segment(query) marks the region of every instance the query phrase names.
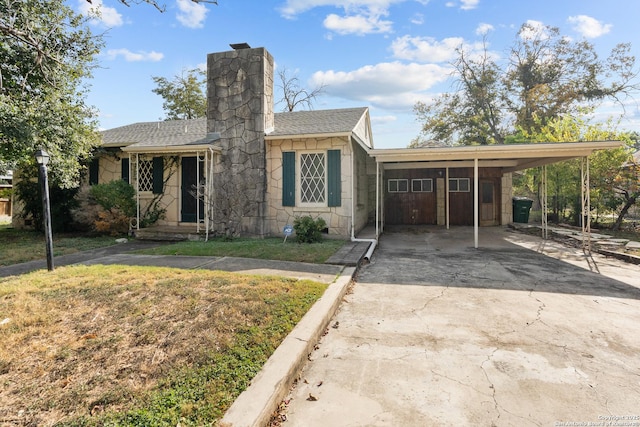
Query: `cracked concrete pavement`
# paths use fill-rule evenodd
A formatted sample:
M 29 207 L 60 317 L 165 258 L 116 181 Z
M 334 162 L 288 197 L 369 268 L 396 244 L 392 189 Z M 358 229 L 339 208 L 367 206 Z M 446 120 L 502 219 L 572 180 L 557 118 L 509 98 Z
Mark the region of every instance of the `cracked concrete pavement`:
M 564 423 L 599 423 L 612 416 L 629 416 L 640 427 L 640 267 L 594 254 L 588 258 L 580 249 L 495 227 L 480 230 L 479 249 L 473 248 L 473 228 L 419 228 L 385 233 L 370 263 L 360 269 L 351 292 L 347 294 L 329 329 L 311 356 L 290 396 L 284 426 L 429 426 L 442 425 L 549 426 Z

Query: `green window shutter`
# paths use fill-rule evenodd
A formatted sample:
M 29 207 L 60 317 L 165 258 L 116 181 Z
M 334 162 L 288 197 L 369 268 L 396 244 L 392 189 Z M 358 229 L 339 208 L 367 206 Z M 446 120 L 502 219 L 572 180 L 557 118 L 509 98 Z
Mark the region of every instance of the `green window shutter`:
M 295 152 L 283 152 L 283 163 L 282 167 L 283 179 L 283 185 L 282 202 L 283 206 L 295 206 Z
M 327 169 L 328 206 L 331 207 L 341 206 L 341 150 L 328 150 Z
M 163 193 L 163 171 L 164 167 L 163 162 L 163 157 L 154 157 L 153 160 L 152 170 L 153 175 L 152 190 L 154 194 L 159 194 Z
M 121 161 L 121 179 L 126 182 L 130 184 L 129 167 L 129 158 L 122 158 Z
M 89 166 L 89 185 L 94 185 L 98 184 L 99 176 L 99 159 L 97 158 L 93 158 Z

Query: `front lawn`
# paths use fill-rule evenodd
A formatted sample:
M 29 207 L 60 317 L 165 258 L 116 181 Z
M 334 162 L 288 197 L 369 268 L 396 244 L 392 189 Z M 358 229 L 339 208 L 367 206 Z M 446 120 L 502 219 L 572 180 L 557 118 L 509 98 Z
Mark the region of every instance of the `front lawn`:
M 0 224 L 0 266 L 5 266 L 40 259 L 46 258 L 45 238 L 44 233 L 27 230 L 20 230 L 12 228 L 9 224 Z M 53 235 L 53 242 L 54 256 L 60 256 L 111 245 L 115 244 L 115 238 L 104 236 L 85 236 L 74 234 L 59 234 L 57 233 Z
M 231 241 L 225 241 L 221 239 L 212 239 L 207 242 L 201 241 L 191 241 L 162 246 L 138 252 L 143 254 L 156 255 L 208 256 L 227 256 L 277 260 L 316 263 L 323 263 L 341 247 L 345 244 L 345 240 L 326 239 L 319 243 L 305 244 L 296 243 L 292 239 L 284 242 L 283 238 L 270 238 L 260 239 L 238 238 Z
M 132 425 L 141 426 L 190 426 L 213 425 L 248 384 L 281 341 L 324 291 L 326 285 L 310 281 L 199 270 L 185 270 L 151 267 L 116 266 L 64 266 L 53 272 L 41 271 L 0 280 L 0 419 L 3 424 L 18 426 L 45 425 L 73 426 Z

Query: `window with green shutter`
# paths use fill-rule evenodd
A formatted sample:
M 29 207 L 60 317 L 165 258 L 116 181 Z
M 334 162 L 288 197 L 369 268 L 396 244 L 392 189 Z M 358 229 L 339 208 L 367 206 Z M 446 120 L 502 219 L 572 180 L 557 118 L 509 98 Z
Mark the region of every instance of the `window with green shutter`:
M 89 166 L 89 185 L 94 185 L 98 184 L 99 178 L 99 159 L 97 158 L 93 158 L 90 163 Z
M 327 177 L 328 199 L 328 206 L 331 207 L 341 206 L 341 150 L 328 150 L 327 155 L 328 155 L 327 164 Z
M 126 182 L 130 184 L 130 166 L 129 168 L 130 163 L 129 158 L 122 158 L 121 161 L 121 179 Z
M 283 178 L 283 185 L 282 202 L 283 206 L 295 206 L 295 201 L 296 197 L 295 192 L 295 179 L 296 175 L 295 162 L 295 152 L 283 152 L 283 164 L 282 168 Z
M 159 194 L 163 193 L 163 178 L 164 166 L 163 157 L 154 157 L 153 159 L 152 172 L 153 176 L 152 191 L 155 194 Z

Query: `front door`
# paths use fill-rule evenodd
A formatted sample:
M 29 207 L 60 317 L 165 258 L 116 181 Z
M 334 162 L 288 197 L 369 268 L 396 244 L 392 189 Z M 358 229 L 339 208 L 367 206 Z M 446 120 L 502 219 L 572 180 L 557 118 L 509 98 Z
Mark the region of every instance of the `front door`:
M 204 218 L 204 203 L 201 197 L 197 198 L 198 175 L 202 181 L 204 176 L 203 171 L 203 162 L 198 162 L 198 157 L 182 157 L 181 168 L 181 222 L 196 222 L 198 214 L 198 203 L 200 220 Z M 199 175 L 198 172 L 198 165 L 199 167 Z
M 480 211 L 480 226 L 489 226 L 498 224 L 496 215 L 495 190 L 494 181 L 482 180 L 480 182 L 480 203 L 479 207 Z

